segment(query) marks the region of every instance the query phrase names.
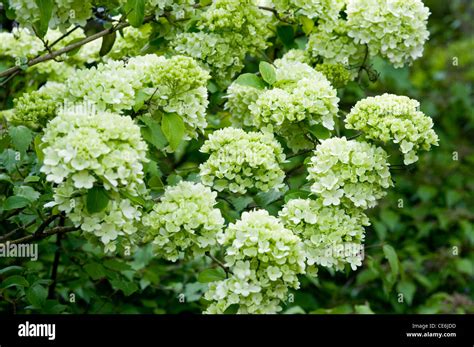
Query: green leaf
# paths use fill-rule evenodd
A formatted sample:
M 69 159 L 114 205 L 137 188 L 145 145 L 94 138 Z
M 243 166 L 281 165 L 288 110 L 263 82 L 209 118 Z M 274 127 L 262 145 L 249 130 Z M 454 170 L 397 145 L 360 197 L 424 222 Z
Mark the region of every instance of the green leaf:
M 47 298 L 48 293 L 47 289 L 40 285 L 33 285 L 33 286 L 29 288 L 26 292 L 26 297 L 29 302 L 34 306 L 38 308 L 41 308 L 44 304 Z
M 164 135 L 167 139 L 171 148 L 176 151 L 183 138 L 185 133 L 185 125 L 183 120 L 178 114 L 174 113 L 163 113 L 161 127 Z
M 198 274 L 198 281 L 201 283 L 207 283 L 222 280 L 226 278 L 226 274 L 224 270 L 222 268 L 218 267 L 218 268 L 207 269 Z
M 390 265 L 392 274 L 394 279 L 398 276 L 399 270 L 399 263 L 397 255 L 393 247 L 387 244 L 383 246 L 383 250 L 385 257 L 388 261 Z
M 32 176 L 27 176 L 24 180 L 25 183 L 31 183 L 40 181 L 40 177 L 38 176 L 34 176 L 34 175 Z
M 313 29 L 314 27 L 314 21 L 311 19 L 305 16 L 300 16 L 300 20 L 302 25 L 303 32 L 307 35 L 309 35 Z
M 113 47 L 114 44 L 116 39 L 116 32 L 113 32 L 109 34 L 102 37 L 102 42 L 99 54 L 101 57 L 104 56 L 110 52 Z
M 121 290 L 125 296 L 129 296 L 138 290 L 138 286 L 135 283 L 119 279 L 109 281 L 114 289 Z
M 145 0 L 128 0 L 125 6 L 125 12 L 127 15 L 128 22 L 129 22 L 131 26 L 136 27 L 140 27 L 142 24 L 144 19 L 145 7 Z
M 10 196 L 4 201 L 3 208 L 5 210 L 11 210 L 25 207 L 29 205 L 31 201 L 24 197 L 20 196 Z
M 387 226 L 390 231 L 394 231 L 399 223 L 400 219 L 400 215 L 396 213 L 393 211 L 387 209 L 383 209 L 380 214 L 380 217 L 383 223 Z
M 115 271 L 126 271 L 131 269 L 131 266 L 123 262 L 113 259 L 109 259 L 104 262 L 104 265 L 105 267 Z
M 241 75 L 233 82 L 240 85 L 253 87 L 257 89 L 263 89 L 265 88 L 265 84 L 263 80 L 254 74 L 250 73 L 246 73 Z
M 230 304 L 232 305 L 228 306 L 224 312 L 224 314 L 237 314 L 238 311 L 240 306 L 238 305 L 240 304 Z
M 1 282 L 0 287 L 1 288 L 5 289 L 7 288 L 16 286 L 21 287 L 27 287 L 29 286 L 29 282 L 22 276 L 16 275 L 14 275 L 7 278 L 3 281 Z
M 44 155 L 42 147 L 43 145 L 41 135 L 37 135 L 34 139 L 34 149 L 39 162 L 42 163 L 44 159 Z
M 18 266 L 12 265 L 14 266 L 9 266 L 2 269 L 0 269 L 0 275 L 3 275 L 7 273 L 8 272 L 15 271 L 19 271 L 23 269 L 23 267 L 19 266 Z
M 457 259 L 456 263 L 456 267 L 459 272 L 472 276 L 474 275 L 474 265 L 470 259 Z
M 331 137 L 331 131 L 326 128 L 321 124 L 315 124 L 308 128 L 309 132 L 315 137 L 319 140 L 322 140 L 327 139 Z
M 52 14 L 54 4 L 54 0 L 35 0 L 36 5 L 37 5 L 40 16 L 39 22 L 34 23 L 33 25 L 38 35 L 42 38 L 44 37 L 48 29 L 49 24 Z
M 97 263 L 89 263 L 84 266 L 84 269 L 86 272 L 93 280 L 97 280 L 105 277 L 106 273 L 104 268 L 101 264 Z
M 150 97 L 151 95 L 147 92 L 143 90 L 140 90 L 136 93 L 135 98 L 135 102 L 133 108 L 134 112 L 138 112 L 144 105 L 145 101 L 147 101 Z
M 397 290 L 404 295 L 404 298 L 409 306 L 410 304 L 411 306 L 413 298 L 416 291 L 416 286 L 413 282 L 403 281 L 402 281 L 397 284 Z
M 4 182 L 13 183 L 13 182 L 10 177 L 10 176 L 4 173 L 0 173 L 0 182 Z
M 30 144 L 33 139 L 33 132 L 28 128 L 24 126 L 20 125 L 21 126 L 11 127 L 9 129 L 9 134 L 12 141 L 13 146 L 19 151 L 23 153 L 25 153 L 29 147 Z
M 270 64 L 268 62 L 262 61 L 259 65 L 259 70 L 262 77 L 264 81 L 271 85 L 276 82 L 276 75 L 275 68 Z
M 294 44 L 294 32 L 293 27 L 289 25 L 284 25 L 286 26 L 281 26 L 277 27 L 277 34 L 281 41 L 282 41 L 286 48 L 293 48 Z
M 284 198 L 285 203 L 293 199 L 297 199 L 300 198 L 305 199 L 309 197 L 310 193 L 310 192 L 302 190 L 289 190 L 286 194 Z
M 33 202 L 39 199 L 40 195 L 40 193 L 33 188 L 29 186 L 16 186 L 13 191 L 16 196 L 24 197 L 25 198 L 31 202 Z
M 369 304 L 364 304 L 366 305 L 355 305 L 354 309 L 356 314 L 374 314 L 374 313 L 371 309 Z
M 160 125 L 156 120 L 149 116 L 142 116 L 138 118 L 147 126 L 141 128 L 141 132 L 143 137 L 146 141 L 150 143 L 158 149 L 162 149 L 166 146 L 168 142 L 165 137 L 163 133 L 162 129 Z
M 109 197 L 106 191 L 103 187 L 98 187 L 96 186 L 88 190 L 87 194 L 86 203 L 87 211 L 92 214 L 93 213 L 97 213 L 103 211 L 108 205 L 109 201 Z

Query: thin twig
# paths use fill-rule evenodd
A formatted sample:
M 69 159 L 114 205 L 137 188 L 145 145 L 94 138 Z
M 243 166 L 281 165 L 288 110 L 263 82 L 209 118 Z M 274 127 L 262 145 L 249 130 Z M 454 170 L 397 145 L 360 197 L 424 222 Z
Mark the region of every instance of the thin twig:
M 230 272 L 229 268 L 224 265 L 220 260 L 213 256 L 210 252 L 206 252 L 205 254 L 211 259 L 226 272 L 226 274 L 230 273 Z
M 56 247 L 52 268 L 51 275 L 51 279 L 52 281 L 48 289 L 48 299 L 54 299 L 54 295 L 57 282 L 57 272 L 59 264 L 61 247 L 61 240 L 63 235 L 62 233 L 58 233 L 56 237 L 57 237 L 56 242 Z M 58 226 L 60 227 L 64 227 L 65 219 L 66 218 L 62 215 L 59 222 Z
M 94 41 L 107 35 L 127 27 L 131 24 L 123 22 L 111 28 L 106 29 L 88 37 L 87 37 L 80 41 L 71 44 L 58 50 L 52 52 L 32 59 L 25 64 L 30 67 L 42 62 L 54 59 L 57 57 L 74 50 L 90 42 Z M 15 66 L 0 72 L 0 78 L 8 76 L 22 69 L 18 66 Z M 153 19 L 155 16 L 147 16 L 143 22 L 145 23 Z
M 36 241 L 41 240 L 50 236 L 57 234 L 62 234 L 78 230 L 79 228 L 80 227 L 71 226 L 69 227 L 59 227 L 53 228 L 44 232 L 44 233 L 37 235 L 35 234 L 26 236 L 19 239 L 14 240 L 10 241 L 6 241 L 10 244 L 18 244 L 32 241 Z

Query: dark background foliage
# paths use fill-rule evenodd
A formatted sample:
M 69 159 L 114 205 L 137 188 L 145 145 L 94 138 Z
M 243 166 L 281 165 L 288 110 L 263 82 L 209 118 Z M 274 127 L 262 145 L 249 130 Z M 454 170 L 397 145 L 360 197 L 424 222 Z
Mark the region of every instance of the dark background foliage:
M 372 223 L 367 232 L 364 265 L 356 271 L 336 273 L 321 269 L 318 278 L 302 278 L 302 288 L 291 296 L 285 307 L 286 313 L 474 313 L 474 146 L 473 82 L 474 78 L 474 33 L 470 20 L 474 14 L 471 1 L 433 1 L 425 1 L 432 13 L 429 21 L 430 39 L 426 45 L 424 55 L 410 67 L 395 69 L 382 60 L 372 60 L 372 71 L 380 74 L 376 82 L 370 82 L 365 75 L 358 84 L 352 83 L 341 95 L 343 107 L 347 110 L 360 98 L 385 92 L 406 95 L 420 101 L 422 110 L 433 118 L 441 143 L 430 152 L 420 155 L 420 161 L 410 167 L 392 171 L 396 185 L 375 209 L 369 211 Z M 74 232 L 59 241 L 54 237 L 39 242 L 39 260 L 35 262 L 0 258 L 0 312 L 83 313 L 157 313 L 202 312 L 201 296 L 206 285 L 198 282 L 196 274 L 210 265 L 207 259 L 199 259 L 193 262 L 169 263 L 153 258 L 149 246 L 126 258 L 108 258 Z M 21 166 L 30 166 L 31 156 L 15 164 L 7 137 L 2 137 L 0 144 L 2 172 L 0 176 L 2 196 L 7 193 L 9 181 L 21 181 Z M 191 174 L 185 170 L 199 160 L 197 153 L 199 142 L 191 142 L 175 162 L 163 167 L 165 182 L 169 184 Z M 0 235 L 12 231 L 17 223 L 26 224 L 36 216 L 22 214 L 14 216 L 9 211 L 2 211 Z M 231 202 L 243 210 L 255 203 L 275 213 L 282 202 L 273 202 L 274 197 L 260 193 L 251 203 L 243 200 Z M 18 77 L 14 83 L 0 91 L 0 105 L 11 105 L 11 95 L 19 88 L 37 88 L 24 79 Z M 291 172 L 290 188 L 296 190 L 303 184 L 306 174 L 299 166 L 302 158 L 295 158 L 286 169 Z M 218 91 L 211 96 L 211 108 L 218 110 L 223 96 Z M 221 207 L 230 221 L 239 215 L 223 201 Z M 52 286 L 51 266 L 59 255 L 58 277 Z M 223 126 L 223 114 L 214 115 L 216 126 Z M 1 12 L 0 19 L 5 29 L 12 25 Z M 256 71 L 256 61 L 249 60 L 246 71 Z M 37 201 L 38 207 L 50 198 L 46 193 Z M 31 186 L 46 189 L 40 182 L 29 182 Z M 402 162 L 393 151 L 392 163 Z M 178 162 L 182 171 L 172 173 Z M 34 164 L 29 175 L 39 172 Z

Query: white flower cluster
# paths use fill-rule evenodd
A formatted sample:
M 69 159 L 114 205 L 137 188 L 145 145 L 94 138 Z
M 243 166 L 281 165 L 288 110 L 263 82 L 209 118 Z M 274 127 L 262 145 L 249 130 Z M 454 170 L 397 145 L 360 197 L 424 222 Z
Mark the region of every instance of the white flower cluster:
M 287 14 L 293 17 L 300 15 L 310 18 L 321 18 L 336 19 L 345 4 L 346 0 L 272 0 L 272 2 L 275 6 L 276 10 L 283 15 Z
M 84 26 L 86 22 L 92 15 L 93 1 L 89 0 L 53 0 L 52 16 L 48 26 L 51 28 L 58 28 L 62 30 L 65 30 L 72 25 L 77 25 Z M 31 28 L 33 23 L 39 22 L 41 13 L 37 2 L 29 0 L 9 0 L 9 5 L 15 12 L 15 20 L 25 27 Z
M 292 230 L 294 234 L 300 237 L 304 245 L 304 249 L 307 265 L 307 272 L 317 273 L 317 265 L 338 270 L 343 270 L 346 263 L 354 270 L 362 264 L 363 256 L 364 226 L 371 225 L 368 218 L 359 208 L 345 208 L 333 205 L 325 206 L 320 199 L 313 200 L 309 199 L 291 199 L 278 214 L 286 228 Z
M 380 55 L 387 58 L 395 67 L 400 67 L 422 56 L 423 46 L 429 35 L 427 28 L 427 20 L 430 13 L 421 0 L 348 0 L 346 12 L 347 14 L 347 24 L 349 28 L 348 35 L 354 38 L 356 43 L 367 44 L 371 55 Z
M 210 68 L 212 75 L 218 84 L 223 87 L 229 85 L 234 75 L 242 70 L 246 54 L 254 54 L 259 50 L 263 50 L 268 46 L 267 39 L 271 34 L 269 27 L 272 17 L 262 12 L 257 6 L 255 0 L 216 0 L 202 14 L 197 26 L 200 31 L 196 32 L 186 32 L 178 34 L 171 44 L 174 50 L 180 54 L 187 55 L 201 61 Z
M 84 231 L 92 233 L 101 239 L 107 251 L 115 251 L 117 236 L 130 241 L 130 235 L 136 232 L 135 222 L 139 220 L 141 213 L 138 207 L 120 194 L 135 196 L 146 193 L 143 178 L 143 163 L 147 161 L 146 157 L 147 145 L 141 138 L 140 130 L 130 117 L 105 112 L 95 113 L 88 110 L 71 109 L 59 112 L 58 116 L 49 122 L 42 139 L 44 159 L 41 169 L 46 175 L 46 179 L 59 185 L 55 190 L 54 202 L 47 206 L 58 205 L 60 210 L 67 212 L 70 219 Z M 87 192 L 94 187 L 102 187 L 108 192 L 111 200 L 105 210 L 99 213 L 89 214 L 85 206 Z
M 270 131 L 258 132 L 246 132 L 240 129 L 230 127 L 218 130 L 209 135 L 209 139 L 201 147 L 201 152 L 211 154 L 206 162 L 200 165 L 200 176 L 203 183 L 219 191 L 226 189 L 234 193 L 244 194 L 252 187 L 264 192 L 274 189 L 279 190 L 284 186 L 283 182 L 285 175 L 279 165 L 285 161 L 285 155 L 281 146 Z
M 155 254 L 168 260 L 175 261 L 179 258 L 193 258 L 201 256 L 217 244 L 217 233 L 221 231 L 224 225 L 224 220 L 219 209 L 215 208 L 217 194 L 200 183 L 181 181 L 176 186 L 168 187 L 158 203 L 154 206 L 153 211 L 143 218 L 143 225 L 149 227 L 145 234 L 145 241 L 152 241 Z
M 321 124 L 328 129 L 334 129 L 334 118 L 337 114 L 339 99 L 336 92 L 324 75 L 310 67 L 309 65 L 288 59 L 275 60 L 276 81 L 270 89 L 260 90 L 250 87 L 237 86 L 235 82 L 229 87 L 228 99 L 226 108 L 230 110 L 235 124 L 241 124 L 254 127 L 258 129 L 269 126 L 278 134 L 284 137 L 287 141 L 287 145 L 294 151 L 307 147 L 312 143 L 306 140 L 301 142 L 300 138 L 307 136 L 309 127 L 316 124 Z M 299 128 L 298 133 L 293 132 Z
M 374 207 L 377 200 L 386 195 L 384 190 L 393 185 L 389 169 L 389 164 L 387 160 L 387 153 L 381 148 L 368 143 L 354 140 L 348 140 L 344 137 L 340 138 L 335 137 L 323 141 L 317 146 L 308 168 L 308 179 L 314 182 L 311 187 L 311 192 L 321 198 L 324 206 L 342 204 L 349 207 L 354 206 L 364 208 Z
M 227 229 L 219 235 L 219 242 L 226 247 L 225 261 L 231 272 L 230 278 L 210 283 L 209 288 L 205 295 L 206 300 L 212 301 L 206 312 L 211 314 L 222 313 L 231 305 L 239 304 L 238 313 L 255 313 L 262 314 L 279 312 L 281 308 L 280 303 L 286 300 L 289 288 L 299 288 L 299 281 L 297 275 L 303 273 L 305 269 L 304 256 L 300 239 L 282 225 L 278 218 L 271 216 L 264 210 L 242 213 L 241 220 L 229 225 Z
M 404 156 L 404 163 L 408 165 L 418 160 L 417 151 L 421 149 L 424 150 L 430 150 L 431 146 L 438 144 L 438 137 L 432 128 L 433 124 L 432 119 L 419 110 L 419 102 L 404 96 L 399 96 L 387 93 L 382 95 L 373 97 L 368 97 L 356 103 L 347 116 L 345 120 L 347 129 L 356 129 L 362 131 L 367 138 L 384 142 L 390 141 L 399 144 L 400 150 Z
M 185 139 L 196 138 L 198 131 L 202 131 L 207 125 L 205 116 L 208 103 L 207 96 L 207 82 L 210 76 L 194 59 L 182 56 L 175 56 L 168 59 L 162 56 L 150 54 L 143 56 L 139 56 L 129 59 L 127 63 L 120 61 L 110 61 L 88 69 L 79 70 L 70 77 L 65 86 L 69 94 L 65 97 L 72 102 L 86 102 L 94 104 L 101 110 L 108 110 L 120 112 L 134 108 L 138 91 L 146 93 L 150 99 L 150 107 L 149 112 L 153 114 L 156 109 L 169 113 L 176 113 L 181 116 L 185 124 Z

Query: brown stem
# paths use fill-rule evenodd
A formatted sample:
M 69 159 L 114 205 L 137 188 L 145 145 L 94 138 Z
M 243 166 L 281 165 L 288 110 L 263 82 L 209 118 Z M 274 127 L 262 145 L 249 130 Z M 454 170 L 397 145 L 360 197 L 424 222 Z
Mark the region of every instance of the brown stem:
M 57 57 L 74 50 L 88 43 L 96 40 L 107 35 L 127 27 L 131 24 L 123 22 L 111 28 L 106 29 L 88 37 L 87 37 L 80 41 L 71 44 L 58 50 L 49 53 L 32 59 L 28 61 L 26 65 L 30 67 L 42 62 L 54 59 Z M 20 66 L 15 66 L 0 72 L 0 78 L 8 76 L 21 70 Z M 145 23 L 151 20 L 155 16 L 147 16 L 144 21 Z
M 79 228 L 80 227 L 71 226 L 69 227 L 58 227 L 50 229 L 38 235 L 35 234 L 26 236 L 15 240 L 10 241 L 6 241 L 12 244 L 18 244 L 32 241 L 36 241 L 41 240 L 50 236 L 57 234 L 62 234 L 78 230 Z

